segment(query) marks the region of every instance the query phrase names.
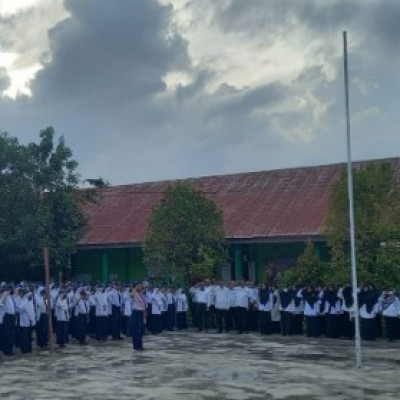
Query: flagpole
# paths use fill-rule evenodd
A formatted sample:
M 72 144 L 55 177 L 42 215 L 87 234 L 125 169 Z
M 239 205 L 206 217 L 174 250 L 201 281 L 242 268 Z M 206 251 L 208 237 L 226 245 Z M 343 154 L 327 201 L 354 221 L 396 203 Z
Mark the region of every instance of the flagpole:
M 345 96 L 346 123 L 347 145 L 347 166 L 348 188 L 349 208 L 351 255 L 351 262 L 352 282 L 354 305 L 355 310 L 354 314 L 355 334 L 356 367 L 361 368 L 362 366 L 362 354 L 361 349 L 360 326 L 358 307 L 358 295 L 357 274 L 356 259 L 355 236 L 354 211 L 353 188 L 352 162 L 351 153 L 350 126 L 349 95 L 348 72 L 347 41 L 347 32 L 343 31 L 344 57 L 344 74 Z

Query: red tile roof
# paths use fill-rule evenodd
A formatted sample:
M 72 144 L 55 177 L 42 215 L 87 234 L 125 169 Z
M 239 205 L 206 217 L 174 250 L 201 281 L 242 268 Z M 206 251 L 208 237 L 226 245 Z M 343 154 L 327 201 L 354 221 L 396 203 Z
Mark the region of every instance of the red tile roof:
M 333 184 L 341 175 L 345 169 L 345 164 L 328 165 L 266 171 L 197 178 L 184 180 L 203 192 L 223 209 L 226 237 L 231 240 L 286 240 L 310 237 L 321 237 L 328 205 L 328 201 Z M 158 204 L 166 187 L 175 181 L 163 181 L 111 187 L 103 190 L 103 195 L 98 203 L 85 205 L 85 211 L 90 219 L 89 228 L 79 243 L 79 247 L 94 246 L 119 246 L 140 244 L 143 240 L 150 215 L 153 207 Z M 386 160 L 393 163 L 400 183 L 400 158 Z

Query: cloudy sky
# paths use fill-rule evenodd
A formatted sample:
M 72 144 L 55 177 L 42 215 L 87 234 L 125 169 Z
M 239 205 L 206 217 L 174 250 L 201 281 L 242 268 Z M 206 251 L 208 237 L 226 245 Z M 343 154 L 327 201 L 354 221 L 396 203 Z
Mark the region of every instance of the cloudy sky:
M 22 142 L 37 140 L 39 130 L 51 125 L 65 137 L 80 165 L 79 170 L 83 177 L 104 177 L 114 184 L 321 164 L 344 161 L 346 157 L 343 90 L 342 31 L 348 30 L 351 85 L 352 140 L 354 160 L 400 156 L 400 1 L 394 0 L 0 0 L 0 130 L 19 137 Z

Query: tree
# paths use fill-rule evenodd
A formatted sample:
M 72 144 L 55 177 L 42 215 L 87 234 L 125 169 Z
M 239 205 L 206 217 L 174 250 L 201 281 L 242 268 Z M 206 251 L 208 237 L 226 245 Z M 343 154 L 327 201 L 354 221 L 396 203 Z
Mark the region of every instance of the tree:
M 310 240 L 307 240 L 303 254 L 300 255 L 295 266 L 283 272 L 282 284 L 286 286 L 296 285 L 298 284 L 304 286 L 310 285 L 314 286 L 318 284 L 326 282 L 324 263 L 316 256 L 314 243 Z
M 171 278 L 187 284 L 193 279 L 198 279 L 215 275 L 217 267 L 226 261 L 227 255 L 226 249 L 224 244 L 225 238 L 222 212 L 213 201 L 208 199 L 205 195 L 186 183 L 178 183 L 168 187 L 160 204 L 154 208 L 149 223 L 144 242 L 144 260 L 149 270 L 167 279 Z
M 0 135 L 0 272 L 4 279 L 15 277 L 29 278 L 34 269 L 28 267 L 43 265 L 42 247 L 51 247 L 51 265 L 61 268 L 67 265 L 70 253 L 74 251 L 76 243 L 80 238 L 86 225 L 86 220 L 80 206 L 84 198 L 78 188 L 80 178 L 76 171 L 78 164 L 72 157 L 72 150 L 66 146 L 63 136 L 55 143 L 55 130 L 51 127 L 41 131 L 39 143 L 20 144 L 17 139 L 4 133 Z
M 367 281 L 383 286 L 390 284 L 400 285 L 400 194 L 393 165 L 389 162 L 369 162 L 353 172 L 354 190 L 354 202 L 355 230 L 358 278 L 360 282 Z M 345 173 L 334 187 L 330 200 L 325 232 L 331 253 L 331 260 L 328 273 L 334 283 L 350 282 L 350 252 L 347 175 Z

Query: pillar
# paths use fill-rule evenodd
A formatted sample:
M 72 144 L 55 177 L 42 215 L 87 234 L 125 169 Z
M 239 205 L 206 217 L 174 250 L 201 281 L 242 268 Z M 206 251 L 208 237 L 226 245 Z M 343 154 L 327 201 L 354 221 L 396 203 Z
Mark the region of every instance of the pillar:
M 107 250 L 103 250 L 102 259 L 102 279 L 103 283 L 108 283 L 109 279 L 109 271 L 108 258 L 108 254 Z
M 241 245 L 236 245 L 235 248 L 235 280 L 242 279 L 243 277 L 243 258 L 242 249 Z

